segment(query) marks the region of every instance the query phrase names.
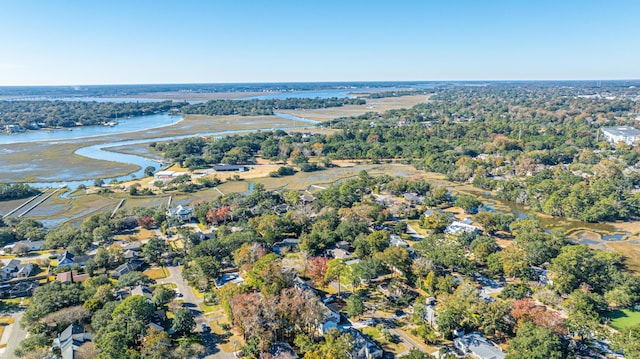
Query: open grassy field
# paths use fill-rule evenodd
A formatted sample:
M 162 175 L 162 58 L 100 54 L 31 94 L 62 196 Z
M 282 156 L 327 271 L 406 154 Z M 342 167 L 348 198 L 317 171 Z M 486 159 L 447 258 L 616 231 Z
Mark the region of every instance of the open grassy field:
M 610 326 L 614 328 L 619 330 L 639 324 L 640 324 L 640 311 L 638 311 L 627 309 L 623 309 L 614 311 L 609 314 L 609 318 L 611 319 Z
M 335 118 L 342 117 L 358 116 L 368 112 L 383 112 L 392 109 L 409 108 L 421 103 L 427 102 L 430 95 L 417 95 L 413 96 L 394 97 L 375 99 L 366 99 L 367 103 L 364 105 L 348 105 L 337 107 L 320 109 L 294 110 L 280 111 L 283 113 L 321 122 L 330 120 Z
M 342 179 L 349 178 L 357 176 L 360 171 L 365 170 L 371 175 L 384 174 L 395 176 L 399 176 L 408 177 L 421 174 L 420 172 L 411 166 L 402 164 L 363 164 L 332 168 L 315 172 L 299 172 L 292 176 L 276 178 L 267 177 L 254 180 L 253 182 L 264 184 L 267 190 L 279 189 L 284 187 L 289 190 L 306 190 L 312 185 L 317 185 L 323 187 L 330 185 Z
M 167 277 L 168 275 L 166 268 L 162 267 L 158 267 L 154 268 L 151 268 L 144 271 L 143 274 L 147 275 L 150 278 L 154 280 L 162 279 Z
M 640 245 L 635 241 L 621 241 L 619 242 L 604 242 L 604 246 L 617 252 L 621 254 L 625 257 L 625 262 L 629 268 L 636 272 L 636 273 L 640 273 Z

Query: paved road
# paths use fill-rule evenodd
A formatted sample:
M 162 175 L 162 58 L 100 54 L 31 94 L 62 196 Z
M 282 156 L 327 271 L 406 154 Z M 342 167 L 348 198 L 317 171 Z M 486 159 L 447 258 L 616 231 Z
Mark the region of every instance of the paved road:
M 8 335 L 7 347 L 0 350 L 0 357 L 7 359 L 19 359 L 14 354 L 14 352 L 19 343 L 26 337 L 27 331 L 21 328 L 19 324 L 21 318 L 24 312 L 20 311 L 16 312 L 12 315 L 15 321 L 14 323 L 4 330 L 7 331 L 11 331 Z
M 13 259 L 16 259 L 22 262 L 22 261 L 26 261 L 42 259 L 46 259 L 50 257 L 52 255 L 57 253 L 46 253 L 44 254 L 35 255 L 31 256 L 27 256 L 11 258 L 6 258 L 0 259 L 0 261 L 6 265 L 10 261 Z
M 206 319 L 198 305 L 204 301 L 195 296 L 191 289 L 182 277 L 181 269 L 177 266 L 167 267 L 169 274 L 167 278 L 157 280 L 158 283 L 173 283 L 177 285 L 177 290 L 183 295 L 179 299 L 183 300 L 183 305 L 191 310 L 194 315 L 194 319 L 197 325 L 195 331 L 200 333 L 203 340 L 203 343 L 206 349 L 205 358 L 218 359 L 234 359 L 233 354 L 224 352 L 217 346 L 218 342 L 215 334 L 211 333 L 210 328 L 206 331 L 202 331 L 202 323 L 208 323 L 207 317 Z
M 400 354 L 406 354 L 410 349 L 415 348 L 421 351 L 425 351 L 422 345 L 414 340 L 408 336 L 402 331 L 396 328 L 394 321 L 398 318 L 394 316 L 389 318 L 377 317 L 372 317 L 384 325 L 388 329 L 390 334 L 398 338 L 404 344 L 407 349 L 405 353 Z

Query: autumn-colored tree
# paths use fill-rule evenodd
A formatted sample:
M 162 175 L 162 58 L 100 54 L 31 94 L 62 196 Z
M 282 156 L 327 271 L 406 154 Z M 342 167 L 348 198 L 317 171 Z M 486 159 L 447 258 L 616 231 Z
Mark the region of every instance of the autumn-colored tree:
M 207 222 L 213 224 L 217 224 L 218 222 L 218 220 L 216 216 L 216 209 L 212 208 L 208 210 L 205 217 L 206 217 Z
M 232 210 L 230 206 L 224 206 L 220 208 L 210 208 L 205 217 L 208 223 L 214 224 L 218 224 L 222 222 L 226 223 L 228 220 L 232 219 Z
M 327 271 L 327 267 L 328 265 L 329 259 L 325 257 L 311 257 L 308 259 L 307 270 L 307 274 L 310 279 L 317 285 L 326 285 L 325 279 L 325 275 Z
M 254 264 L 262 257 L 267 254 L 267 250 L 262 244 L 256 243 L 245 243 L 233 253 L 234 264 L 239 267 L 241 271 L 245 273 L 251 270 Z
M 324 313 L 324 308 L 317 299 L 316 295 L 309 290 L 304 290 L 297 288 L 286 288 L 280 293 L 278 305 L 279 317 L 283 318 L 288 325 L 284 325 L 283 328 L 291 327 L 297 332 L 301 332 L 311 336 L 315 333 L 317 324 L 320 322 Z
M 524 298 L 515 301 L 510 312 L 511 317 L 518 322 L 518 327 L 522 325 L 527 321 L 546 328 L 551 331 L 557 333 L 562 334 L 566 333 L 566 328 L 563 321 L 558 312 L 550 310 L 543 306 L 537 305 L 531 298 Z
M 138 219 L 138 225 L 148 230 L 156 227 L 156 220 L 153 218 L 149 216 L 144 216 Z
M 277 294 L 284 288 L 292 286 L 293 282 L 293 276 L 291 272 L 282 270 L 282 265 L 281 260 L 275 253 L 270 253 L 260 258 L 255 264 L 251 270 L 246 273 L 245 282 L 247 285 L 258 290 L 264 295 L 273 294 Z

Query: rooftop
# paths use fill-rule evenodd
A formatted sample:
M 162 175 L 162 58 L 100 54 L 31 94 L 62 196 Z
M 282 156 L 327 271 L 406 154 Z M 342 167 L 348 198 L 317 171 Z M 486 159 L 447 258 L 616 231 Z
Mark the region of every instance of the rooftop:
M 640 130 L 627 126 L 619 126 L 621 127 L 604 128 L 600 129 L 604 132 L 613 136 L 640 136 Z
M 454 339 L 455 346 L 460 349 L 465 349 L 473 353 L 476 357 L 484 359 L 503 359 L 505 355 L 500 348 L 496 346 L 482 335 L 480 332 L 473 332 Z

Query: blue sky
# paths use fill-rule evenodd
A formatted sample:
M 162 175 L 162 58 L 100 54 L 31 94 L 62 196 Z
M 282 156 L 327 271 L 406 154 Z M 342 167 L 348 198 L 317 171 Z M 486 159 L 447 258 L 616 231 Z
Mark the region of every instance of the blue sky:
M 640 1 L 455 0 L 355 1 L 342 0 L 254 1 L 231 0 L 227 1 L 62 0 L 58 1 L 2 0 L 0 4 L 0 85 L 59 85 L 92 84 L 328 81 L 568 79 L 640 79 L 640 28 L 637 24 Z

